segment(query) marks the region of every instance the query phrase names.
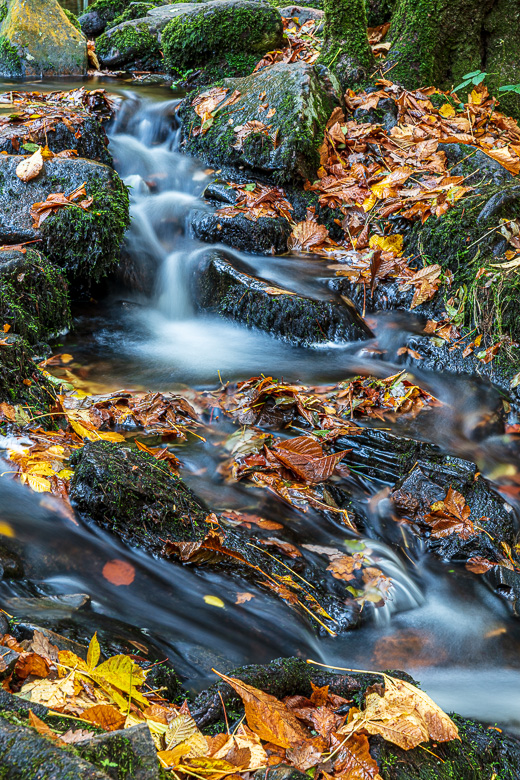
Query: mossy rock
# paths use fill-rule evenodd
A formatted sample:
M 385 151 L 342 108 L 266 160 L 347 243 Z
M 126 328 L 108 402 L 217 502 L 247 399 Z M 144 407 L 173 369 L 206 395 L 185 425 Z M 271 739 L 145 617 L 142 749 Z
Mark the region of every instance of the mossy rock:
M 146 17 L 125 22 L 109 29 L 97 39 L 96 48 L 97 55 L 103 67 L 114 69 L 118 68 L 127 69 L 158 70 L 162 62 L 159 40 L 160 23 L 150 17 Z
M 84 34 L 89 38 L 95 38 L 104 32 L 108 24 L 125 11 L 130 4 L 130 0 L 94 0 L 88 7 L 87 11 L 79 17 L 79 23 Z
M 67 285 L 63 276 L 42 254 L 33 249 L 27 249 L 25 254 L 16 250 L 0 252 L 0 324 L 10 324 L 13 331 L 32 343 L 36 343 L 69 327 L 71 322 Z
M 48 407 L 55 402 L 55 393 L 52 386 L 45 378 L 31 358 L 30 348 L 24 340 L 17 336 L 8 335 L 4 340 L 8 343 L 0 344 L 0 402 L 5 402 L 13 406 L 23 406 L 30 416 L 37 416 L 47 411 Z
M 0 30 L 0 63 L 0 77 L 29 77 L 45 75 L 85 75 L 87 68 L 87 48 L 85 36 L 71 22 L 57 0 L 11 0 L 8 6 L 8 12 L 2 22 Z
M 65 14 L 73 26 L 81 32 L 81 27 L 79 23 L 78 17 L 71 11 L 66 8 L 62 8 Z
M 219 62 L 229 55 L 255 55 L 258 61 L 267 51 L 279 48 L 283 45 L 283 31 L 282 18 L 278 11 L 267 4 L 255 2 L 251 0 L 212 0 L 211 2 L 196 4 L 190 9 L 175 16 L 164 29 L 161 40 L 167 70 L 182 73 L 189 69 L 203 68 Z M 162 9 L 153 9 L 149 15 L 159 14 Z M 178 8 L 188 8 L 179 4 Z
M 106 29 L 110 29 L 119 25 L 125 22 L 145 17 L 150 9 L 157 7 L 172 4 L 167 0 L 146 0 L 148 1 L 131 2 L 124 11 L 107 24 Z
M 28 182 L 23 182 L 15 175 L 16 168 L 23 158 L 19 156 L 0 156 L 0 244 L 12 244 L 41 239 L 41 251 L 52 263 L 65 272 L 68 279 L 78 288 L 84 288 L 97 281 L 117 264 L 125 231 L 129 223 L 129 202 L 127 190 L 117 174 L 108 166 L 82 159 L 64 159 L 54 158 L 45 162 L 44 169 L 40 175 Z M 87 195 L 93 198 L 92 204 L 86 211 L 73 204 L 48 217 L 39 228 L 34 228 L 30 212 L 32 204 L 45 201 L 50 193 L 69 194 L 85 183 Z
M 390 21 L 396 4 L 396 0 L 366 0 L 366 9 L 368 26 L 373 27 L 378 26 Z
M 273 286 L 271 282 L 251 276 L 247 267 L 235 267 L 219 252 L 211 250 L 202 256 L 197 272 L 195 300 L 201 309 L 219 314 L 224 318 L 240 322 L 298 346 L 307 346 L 330 342 L 363 340 L 371 337 L 370 331 L 354 308 L 338 302 L 316 300 L 293 293 L 274 295 L 270 292 Z
M 213 124 L 205 133 L 193 134 L 202 122 L 191 105 L 196 94 L 190 94 L 181 105 L 182 137 L 188 153 L 218 167 L 225 165 L 241 166 L 253 172 L 253 176 L 279 184 L 301 183 L 307 179 L 314 180 L 319 163 L 318 150 L 323 138 L 324 129 L 333 109 L 340 101 L 339 86 L 326 70 L 301 62 L 291 64 L 277 63 L 247 77 L 234 79 L 225 79 L 222 84 L 232 94 L 236 89 L 240 94 L 239 99 L 232 105 L 215 112 Z M 258 131 L 246 137 L 241 147 L 238 143 L 234 128 L 259 119 L 268 125 L 268 134 Z M 261 105 L 267 106 L 264 112 L 258 112 Z M 268 117 L 268 110 L 274 110 L 274 115 Z
M 60 115 L 45 123 L 40 120 L 25 122 L 12 121 L 0 127 L 0 151 L 9 154 L 27 154 L 34 151 L 34 144 L 41 146 L 47 145 L 52 152 L 57 153 L 62 151 L 75 149 L 80 157 L 111 165 L 112 157 L 108 149 L 108 140 L 104 129 L 101 123 L 87 111 L 78 107 L 70 108 L 63 120 Z M 24 144 L 32 144 L 33 147 L 24 148 Z M 64 108 L 60 106 L 60 114 Z

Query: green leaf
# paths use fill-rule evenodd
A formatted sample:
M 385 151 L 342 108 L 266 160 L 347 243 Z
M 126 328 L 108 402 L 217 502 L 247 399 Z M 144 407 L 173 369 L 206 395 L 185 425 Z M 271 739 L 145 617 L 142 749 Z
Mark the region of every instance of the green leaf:
M 245 185 L 243 189 L 247 191 L 252 192 L 254 191 L 256 187 L 256 183 L 249 183 Z
M 466 88 L 471 82 L 471 78 L 470 80 L 464 81 L 452 90 L 454 91 L 452 92 L 457 92 L 462 89 Z
M 483 73 L 484 77 L 488 74 L 485 72 L 480 71 L 482 70 L 477 70 L 463 75 L 463 79 L 466 80 L 470 80 L 475 77 L 478 76 Z
M 486 78 L 487 74 L 488 73 L 482 73 L 472 79 L 472 83 L 475 85 L 477 85 L 479 84 Z
M 23 149 L 33 153 L 37 151 L 40 147 L 36 144 L 35 143 L 27 142 L 22 145 Z

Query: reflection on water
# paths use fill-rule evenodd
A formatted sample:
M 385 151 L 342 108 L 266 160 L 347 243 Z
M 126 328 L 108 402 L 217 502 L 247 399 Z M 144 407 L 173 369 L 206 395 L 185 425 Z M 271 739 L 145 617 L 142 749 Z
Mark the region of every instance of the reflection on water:
M 442 707 L 483 719 L 520 724 L 520 702 L 515 694 L 520 680 L 520 627 L 503 603 L 462 566 L 431 560 L 415 542 L 403 552 L 385 529 L 385 503 L 372 508 L 370 500 L 386 484 L 383 470 L 380 479 L 365 480 L 354 499 L 356 511 L 366 519 L 366 542 L 375 552 L 380 567 L 394 579 L 393 601 L 381 611 L 372 609 L 364 628 L 339 638 L 319 637 L 295 612 L 251 583 L 200 568 L 149 559 L 145 554 L 125 549 L 99 529 L 76 527 L 37 505 L 38 497 L 0 481 L 1 518 L 13 524 L 27 557 L 32 585 L 0 582 L 0 597 L 15 612 L 14 598 L 44 593 L 89 593 L 93 612 L 77 613 L 74 619 L 93 630 L 102 618 L 111 617 L 138 630 L 167 653 L 183 676 L 202 685 L 214 664 L 224 671 L 241 662 L 261 662 L 289 653 L 341 666 L 378 669 L 403 667 L 415 673 Z M 205 247 L 186 236 L 186 222 L 191 208 L 201 208 L 200 195 L 210 178 L 201 165 L 179 153 L 174 120 L 176 102 L 167 91 L 157 101 L 128 93 L 110 135 L 116 166 L 131 188 L 133 221 L 126 247 L 131 261 L 156 268 L 156 288 L 151 297 L 140 295 L 121 307 L 117 291 L 106 307 L 82 319 L 62 350 L 73 353 L 82 381 L 114 389 L 124 386 L 163 390 L 188 385 L 215 385 L 218 381 L 263 374 L 311 382 L 338 379 L 365 370 L 385 377 L 398 370 L 392 362 L 408 327 L 392 328 L 388 319 L 376 318 L 376 335 L 386 359 L 370 360 L 366 344 L 332 345 L 313 350 L 296 349 L 256 332 L 196 313 L 189 294 L 193 271 Z M 185 481 L 216 511 L 227 508 L 257 513 L 284 525 L 279 537 L 289 541 L 341 547 L 351 532 L 311 510 L 304 515 L 281 504 L 264 492 L 224 481 L 218 476 L 219 445 L 231 429 L 229 422 L 217 420 L 207 441 L 193 440 L 175 450 L 184 464 Z M 405 427 L 394 426 L 394 433 L 433 442 L 455 455 L 475 460 L 486 474 L 509 457 L 501 439 L 481 425 L 498 401 L 493 388 L 469 380 L 416 372 L 422 384 L 445 403 L 442 410 L 433 410 Z M 294 290 L 318 296 L 326 294 L 323 265 L 289 258 L 250 257 L 239 255 L 254 271 Z M 131 561 L 137 572 L 134 584 L 119 589 L 99 576 L 105 562 L 115 558 Z M 216 595 L 225 602 L 224 610 L 204 603 L 204 595 Z M 236 593 L 247 589 L 255 598 L 237 606 Z

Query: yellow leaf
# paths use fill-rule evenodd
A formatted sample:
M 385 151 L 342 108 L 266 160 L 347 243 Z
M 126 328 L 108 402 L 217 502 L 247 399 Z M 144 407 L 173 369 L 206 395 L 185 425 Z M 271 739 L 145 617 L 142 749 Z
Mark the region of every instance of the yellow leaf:
M 54 475 L 55 471 L 50 463 L 44 461 L 40 461 L 31 465 L 26 469 L 26 473 L 31 475 L 50 476 Z
M 96 668 L 95 672 L 97 677 L 101 677 L 110 684 L 121 690 L 138 698 L 143 699 L 146 704 L 150 703 L 141 695 L 134 691 L 135 686 L 141 685 L 145 682 L 146 676 L 144 670 L 133 661 L 129 656 L 123 655 L 116 655 L 103 662 Z
M 394 254 L 401 255 L 403 251 L 403 236 L 400 234 L 392 234 L 394 235 L 385 236 L 373 235 L 369 240 L 369 244 L 370 248 L 385 251 L 393 252 Z
M 51 492 L 51 484 L 47 478 L 39 476 L 28 474 L 21 474 L 21 479 L 22 483 L 26 483 L 36 492 Z
M 95 632 L 89 644 L 87 655 L 87 664 L 92 670 L 98 664 L 100 656 L 100 647 L 99 642 L 97 638 L 97 632 Z
M 70 480 L 74 474 L 74 471 L 71 469 L 65 468 L 57 472 L 56 476 L 62 479 L 66 480 Z
M 5 536 L 10 538 L 14 538 L 15 537 L 15 533 L 11 525 L 5 522 L 0 522 L 0 535 Z
M 451 118 L 455 116 L 455 110 L 449 103 L 445 103 L 439 110 L 439 113 L 442 117 L 447 118 Z
M 218 607 L 222 608 L 226 607 L 223 601 L 218 597 L 210 595 L 206 595 L 205 597 L 204 595 L 204 600 L 207 604 Z
M 378 199 L 376 195 L 373 192 L 371 195 L 364 200 L 362 206 L 364 211 L 367 212 L 371 210 L 376 203 Z
M 64 666 L 71 669 L 78 669 L 82 671 L 88 671 L 88 667 L 84 660 L 71 651 L 64 650 L 66 651 L 59 651 L 58 658 L 59 663 Z
M 181 714 L 171 721 L 167 729 L 165 736 L 166 748 L 169 750 L 190 738 L 193 734 L 200 733 L 198 728 L 195 722 L 191 716 L 186 714 Z
M 474 89 L 468 96 L 468 102 L 475 105 L 480 105 L 482 101 L 483 97 L 483 94 Z

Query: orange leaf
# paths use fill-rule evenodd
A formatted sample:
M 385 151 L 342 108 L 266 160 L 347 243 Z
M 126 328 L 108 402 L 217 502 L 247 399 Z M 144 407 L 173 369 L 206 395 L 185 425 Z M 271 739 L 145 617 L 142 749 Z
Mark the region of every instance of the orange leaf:
M 135 568 L 127 562 L 119 559 L 113 559 L 105 564 L 102 571 L 104 578 L 116 586 L 132 584 L 135 578 Z
M 81 718 L 90 722 L 108 731 L 115 731 L 123 728 L 126 720 L 125 715 L 120 712 L 116 707 L 109 705 L 96 705 L 82 712 Z

